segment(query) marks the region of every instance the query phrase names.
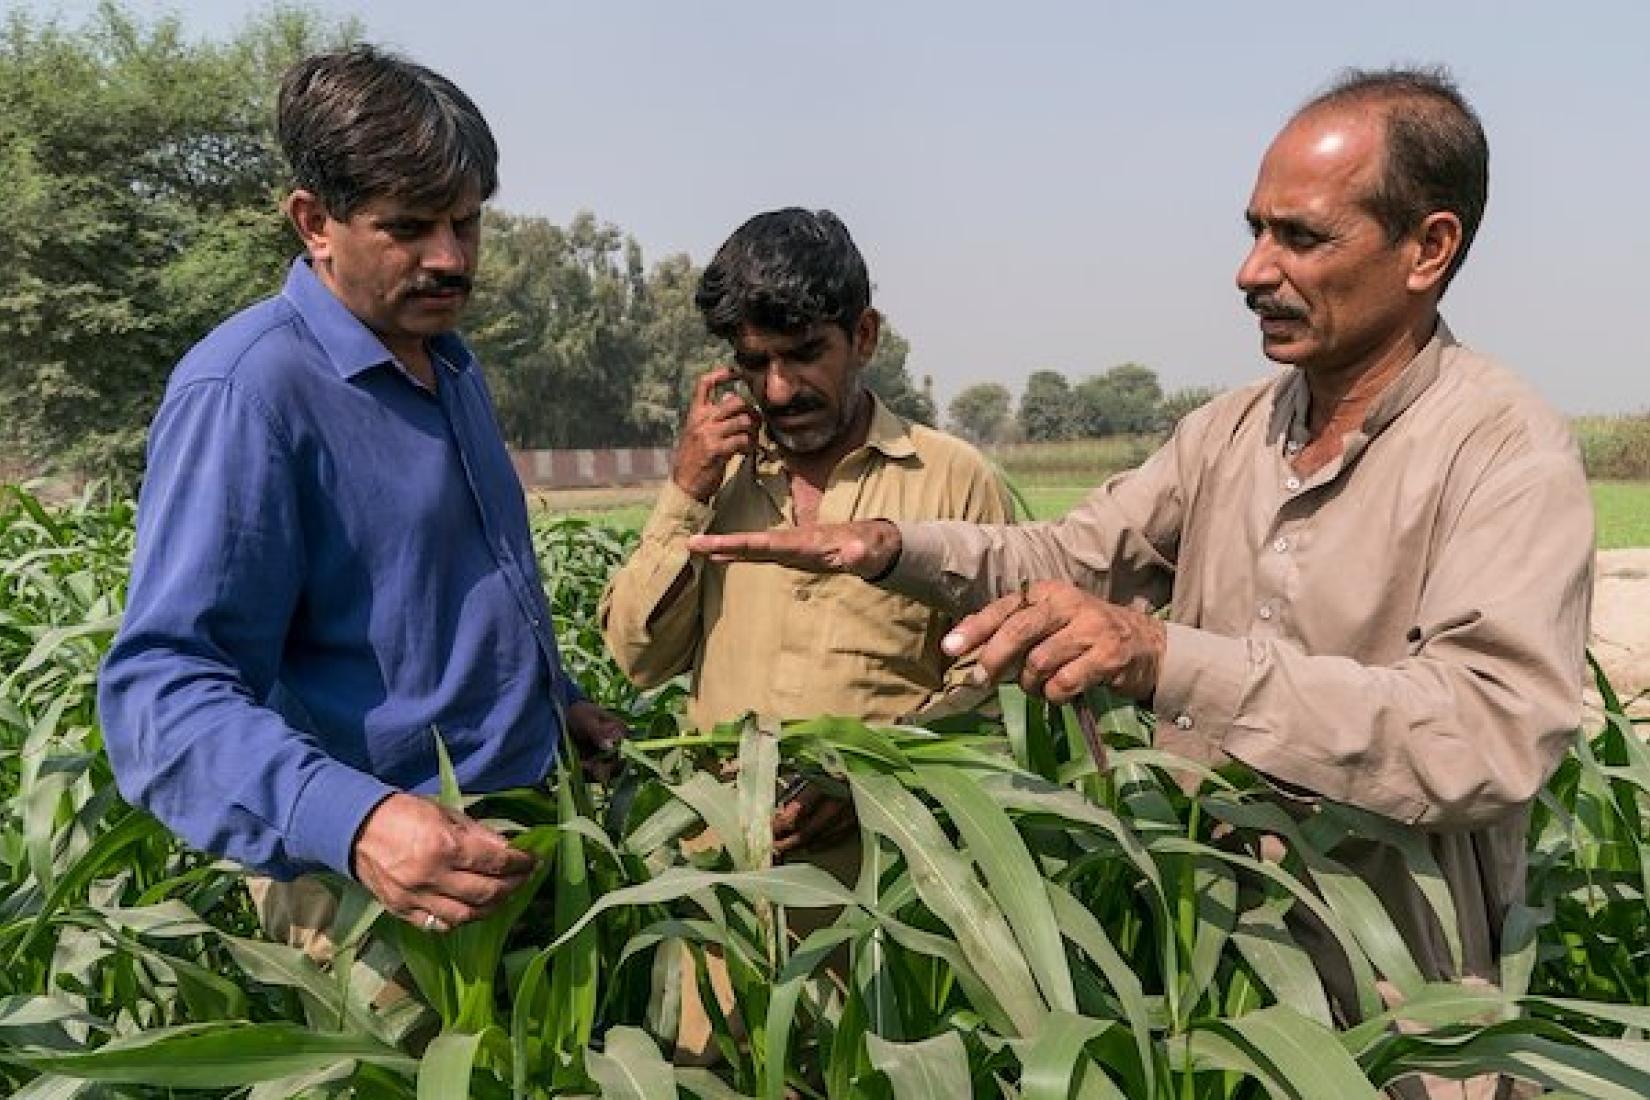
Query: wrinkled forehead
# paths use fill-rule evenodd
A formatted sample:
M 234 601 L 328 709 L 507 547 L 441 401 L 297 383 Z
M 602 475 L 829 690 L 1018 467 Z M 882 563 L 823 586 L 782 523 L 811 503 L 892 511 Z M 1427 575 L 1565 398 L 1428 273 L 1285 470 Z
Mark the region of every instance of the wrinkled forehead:
M 1306 113 L 1290 121 L 1269 146 L 1261 162 L 1249 210 L 1251 216 L 1277 213 L 1272 208 L 1359 202 L 1376 187 L 1384 163 L 1385 129 L 1379 112 L 1323 109 Z
M 838 326 L 830 322 L 816 322 L 808 325 L 792 329 L 772 329 L 745 323 L 741 324 L 732 341 L 736 352 L 742 355 L 789 355 L 799 351 L 817 348 L 828 349 L 835 343 L 845 341 L 846 337 Z

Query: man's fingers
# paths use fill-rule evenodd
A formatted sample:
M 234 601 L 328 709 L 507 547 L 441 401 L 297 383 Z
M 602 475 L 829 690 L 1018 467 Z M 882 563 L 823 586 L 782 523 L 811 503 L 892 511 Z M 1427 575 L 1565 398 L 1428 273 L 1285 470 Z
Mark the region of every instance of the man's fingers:
M 1063 681 L 1070 679 L 1070 666 L 1076 663 L 1084 662 L 1092 656 L 1093 648 L 1089 641 L 1068 627 L 1042 639 L 1033 645 L 1024 655 L 1019 681 L 1026 692 L 1040 694 L 1059 676 Z
M 948 656 L 959 657 L 972 652 L 994 637 L 1008 619 L 1025 608 L 1024 596 L 1016 594 L 997 599 L 980 610 L 959 621 L 942 640 L 942 649 Z
M 795 850 L 819 844 L 841 834 L 854 820 L 852 804 L 817 787 L 807 785 L 794 797 L 781 804 L 773 817 L 774 853 L 783 856 Z
M 746 416 L 707 426 L 705 442 L 708 450 L 718 458 L 728 458 L 748 451 L 756 443 L 757 431 L 753 417 Z
M 733 373 L 729 368 L 719 365 L 700 375 L 695 383 L 691 404 L 694 408 L 713 405 L 712 395 L 715 387 L 733 377 Z
M 758 561 L 774 562 L 812 573 L 853 573 L 866 577 L 882 568 L 899 548 L 897 528 L 883 519 L 839 524 L 828 524 L 799 529 L 694 536 L 686 543 L 690 552 L 706 556 L 715 562 Z
M 489 912 L 527 881 L 526 874 L 500 877 L 455 870 L 439 878 L 423 896 L 438 895 L 473 910 Z
M 537 861 L 531 853 L 510 846 L 502 838 L 477 824 L 460 839 L 460 846 L 450 864 L 453 869 L 496 878 L 512 878 L 524 876 L 532 870 Z
M 782 837 L 776 836 L 774 848 L 776 856 L 784 856 L 796 850 L 825 844 L 843 834 L 854 821 L 851 803 L 822 794 L 817 803 L 805 809 L 795 827 Z
M 686 544 L 689 552 L 706 556 L 717 562 L 746 561 L 764 561 L 789 563 L 800 554 L 800 544 L 808 532 L 797 530 L 773 532 L 755 532 L 714 535 L 703 534 L 691 537 Z

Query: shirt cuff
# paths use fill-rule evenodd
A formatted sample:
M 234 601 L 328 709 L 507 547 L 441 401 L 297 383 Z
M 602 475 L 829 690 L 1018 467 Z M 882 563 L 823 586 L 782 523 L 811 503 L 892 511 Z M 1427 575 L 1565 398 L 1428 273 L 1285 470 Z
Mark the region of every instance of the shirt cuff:
M 938 525 L 931 522 L 894 522 L 900 537 L 899 555 L 891 571 L 877 583 L 879 587 L 906 596 L 926 605 L 953 612 L 959 612 L 969 584 L 968 579 L 946 571 L 948 551 Z
M 383 800 L 398 792 L 395 788 L 367 774 L 340 764 L 333 764 L 316 772 L 300 793 L 290 816 L 286 846 L 290 858 L 297 862 L 322 865 L 353 879 L 351 857 L 354 843 L 365 819 Z
M 672 480 L 667 479 L 660 491 L 651 514 L 643 530 L 643 538 L 661 541 L 681 539 L 702 533 L 708 528 L 713 512 L 710 504 L 700 501 L 683 490 Z
M 1172 723 L 1181 733 L 1196 732 L 1220 746 L 1239 712 L 1250 673 L 1249 643 L 1246 639 L 1227 637 L 1172 622 L 1166 624 L 1166 648 L 1152 705 L 1160 720 Z

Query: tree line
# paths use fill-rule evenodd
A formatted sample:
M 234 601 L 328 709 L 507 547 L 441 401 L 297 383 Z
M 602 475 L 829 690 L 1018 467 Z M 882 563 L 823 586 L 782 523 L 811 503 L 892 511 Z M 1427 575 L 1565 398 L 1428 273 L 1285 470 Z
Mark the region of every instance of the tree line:
M 954 432 L 978 443 L 1050 442 L 1124 435 L 1148 435 L 1168 431 L 1182 416 L 1214 397 L 1218 391 L 1210 387 L 1187 387 L 1165 394 L 1154 370 L 1139 363 L 1125 363 L 1072 384 L 1062 373 L 1047 368 L 1030 374 L 1016 410 L 1009 388 L 997 383 L 974 384 L 959 392 L 947 406 L 948 425 Z
M 106 1 L 83 27 L 12 11 L 0 26 L 0 268 L 0 341 L 5 369 L 0 371 L 0 459 L 26 470 L 135 478 L 141 469 L 144 435 L 172 367 L 185 351 L 224 317 L 279 288 L 299 244 L 277 209 L 286 177 L 273 131 L 273 101 L 281 71 L 308 52 L 361 39 L 359 23 L 328 21 L 304 9 L 275 9 L 226 42 L 191 42 L 176 17 L 145 23 Z M 696 376 L 726 351 L 706 334 L 691 298 L 700 272 L 687 255 L 671 255 L 649 265 L 633 237 L 587 213 L 559 226 L 544 218 L 489 210 L 476 293 L 461 325 L 484 364 L 508 443 L 523 448 L 668 444 Z M 937 413 L 928 388 L 915 386 L 906 369 L 908 342 L 890 327 L 867 378 L 902 415 L 933 424 Z

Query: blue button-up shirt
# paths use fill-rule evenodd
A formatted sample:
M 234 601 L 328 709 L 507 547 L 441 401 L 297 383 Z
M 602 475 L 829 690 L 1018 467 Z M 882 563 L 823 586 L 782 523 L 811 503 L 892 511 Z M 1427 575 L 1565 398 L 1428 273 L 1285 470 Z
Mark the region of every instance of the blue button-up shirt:
M 348 874 L 352 843 L 366 815 L 395 789 L 430 792 L 438 784 L 434 732 L 439 731 L 465 790 L 480 791 L 540 781 L 556 757 L 562 709 L 580 697 L 561 667 L 531 544 L 525 504 L 475 360 L 456 335 L 434 337 L 436 392 L 417 386 L 374 335 L 299 260 L 279 296 L 254 305 L 218 327 L 179 363 L 152 427 L 126 615 L 100 678 L 99 701 L 106 743 L 122 794 L 155 814 L 193 845 L 282 878 L 321 866 Z

